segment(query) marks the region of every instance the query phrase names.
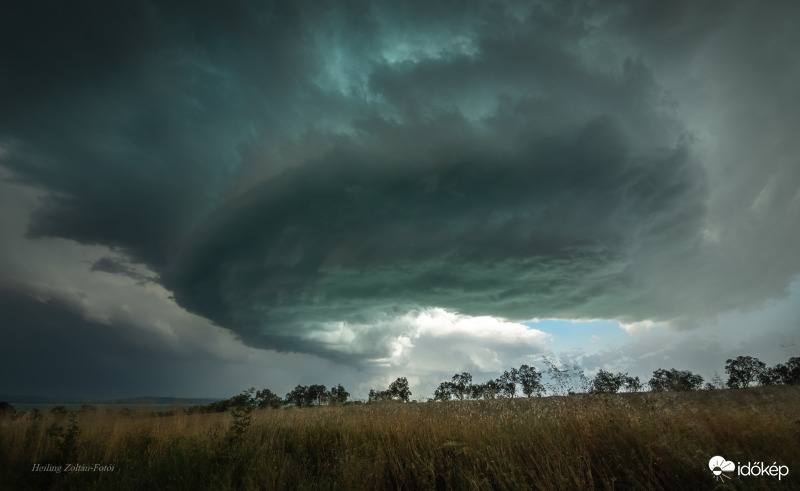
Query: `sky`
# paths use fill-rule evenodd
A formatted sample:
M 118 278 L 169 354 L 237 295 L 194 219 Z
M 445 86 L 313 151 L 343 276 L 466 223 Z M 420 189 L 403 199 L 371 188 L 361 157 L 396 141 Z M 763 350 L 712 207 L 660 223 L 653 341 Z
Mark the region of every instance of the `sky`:
M 465 370 L 480 382 L 525 363 L 543 368 L 543 357 L 581 365 L 589 376 L 600 369 L 627 372 L 647 380 L 656 368 L 690 369 L 708 379 L 735 355 L 753 355 L 772 365 L 800 355 L 800 61 L 800 4 L 793 1 L 560 2 L 170 1 L 33 0 L 6 6 L 0 28 L 0 393 L 100 398 L 136 396 L 227 397 L 253 386 L 284 394 L 297 384 L 343 384 L 357 399 L 405 375 L 416 399 L 430 398 L 437 383 Z

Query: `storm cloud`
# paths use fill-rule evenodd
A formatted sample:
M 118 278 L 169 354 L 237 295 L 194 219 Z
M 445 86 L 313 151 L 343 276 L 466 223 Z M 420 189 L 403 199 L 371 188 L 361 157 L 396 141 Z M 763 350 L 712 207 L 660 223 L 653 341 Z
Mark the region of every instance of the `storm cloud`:
M 341 2 L 196 2 L 33 2 L 9 6 L 0 23 L 0 161 L 9 184 L 36 189 L 36 203 L 25 224 L 25 240 L 76 243 L 97 249 L 82 265 L 89 273 L 123 277 L 137 288 L 156 288 L 208 327 L 222 327 L 250 347 L 312 354 L 337 362 L 357 365 L 396 357 L 399 340 L 419 338 L 422 320 L 436 312 L 442 326 L 463 326 L 466 317 L 493 318 L 498 326 L 537 318 L 606 319 L 687 329 L 782 298 L 800 273 L 800 148 L 796 136 L 800 123 L 800 63 L 795 52 L 800 36 L 792 21 L 800 14 L 796 3 L 634 2 L 573 3 L 553 2 Z M 3 261 L 4 287 L 80 304 L 67 288 Z M 532 329 L 527 350 L 543 350 L 541 333 Z M 480 328 L 457 331 L 475 338 Z

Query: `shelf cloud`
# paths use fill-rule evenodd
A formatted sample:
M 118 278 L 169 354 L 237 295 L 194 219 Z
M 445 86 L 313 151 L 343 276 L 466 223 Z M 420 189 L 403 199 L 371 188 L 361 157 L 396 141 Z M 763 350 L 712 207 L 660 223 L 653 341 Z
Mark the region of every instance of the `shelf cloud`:
M 47 296 L 97 322 L 147 330 L 173 318 L 180 340 L 192 339 L 191 318 L 199 322 L 197 349 L 215 354 L 211 339 L 236 339 L 242 347 L 305 354 L 356 367 L 382 359 L 401 365 L 397 346 L 436 343 L 421 319 L 433 315 L 452 335 L 481 347 L 482 332 L 496 333 L 492 357 L 525 338 L 530 354 L 546 350 L 543 332 L 515 333 L 520 322 L 537 318 L 616 320 L 632 333 L 660 325 L 672 330 L 691 330 L 733 313 L 756 310 L 785 295 L 800 273 L 800 144 L 800 102 L 795 93 L 800 82 L 798 4 L 778 1 L 772 8 L 747 2 L 440 2 L 247 2 L 123 2 L 87 2 L 26 2 L 8 7 L 0 22 L 0 164 L 4 175 L 2 288 L 9 295 Z M 145 303 L 123 321 L 108 314 L 132 295 Z M 489 358 L 475 358 L 473 366 L 490 367 Z M 82 284 L 83 297 L 69 284 Z

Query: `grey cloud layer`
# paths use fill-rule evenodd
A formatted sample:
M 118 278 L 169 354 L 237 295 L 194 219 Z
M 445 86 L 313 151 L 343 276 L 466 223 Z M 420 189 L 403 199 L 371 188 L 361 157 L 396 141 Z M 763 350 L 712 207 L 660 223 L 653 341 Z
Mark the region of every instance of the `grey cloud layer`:
M 197 5 L 143 3 L 114 8 L 86 3 L 66 6 L 25 3 L 0 22 L 0 58 L 8 69 L 0 80 L 2 164 L 20 181 L 40 187 L 48 193 L 29 223 L 29 237 L 57 237 L 110 246 L 156 272 L 181 306 L 237 333 L 250 345 L 349 358 L 307 333 L 325 330 L 331 321 L 364 325 L 426 306 L 520 320 L 536 317 L 611 318 L 629 322 L 649 319 L 686 327 L 735 309 L 750 309 L 782 293 L 800 270 L 800 256 L 786 244 L 797 243 L 800 218 L 798 147 L 782 124 L 797 124 L 797 114 L 772 101 L 789 95 L 799 72 L 789 49 L 798 34 L 780 20 L 791 4 L 758 18 L 766 33 L 745 23 L 757 9 L 744 3 L 726 6 L 693 2 L 586 5 L 485 3 L 481 5 L 351 3 L 347 6 L 233 2 L 220 11 Z M 719 117 L 732 109 L 763 111 L 759 117 L 780 129 L 767 144 L 761 128 Z M 365 334 L 373 348 L 356 356 L 381 357 L 403 329 Z M 131 276 L 133 269 L 111 260 L 94 264 L 97 270 Z M 726 45 L 743 46 L 741 64 L 760 60 L 755 75 L 736 63 Z M 697 68 L 698 61 L 719 60 L 714 72 Z

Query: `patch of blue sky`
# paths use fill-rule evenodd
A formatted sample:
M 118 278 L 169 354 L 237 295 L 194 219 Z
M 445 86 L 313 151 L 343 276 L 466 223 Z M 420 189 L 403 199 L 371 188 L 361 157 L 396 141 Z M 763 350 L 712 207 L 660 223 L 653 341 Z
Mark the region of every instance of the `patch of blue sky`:
M 610 320 L 577 320 L 555 319 L 539 319 L 522 323 L 527 326 L 543 331 L 551 336 L 548 342 L 548 349 L 554 353 L 581 351 L 587 354 L 598 352 L 630 341 L 630 335 L 620 327 L 619 322 Z

